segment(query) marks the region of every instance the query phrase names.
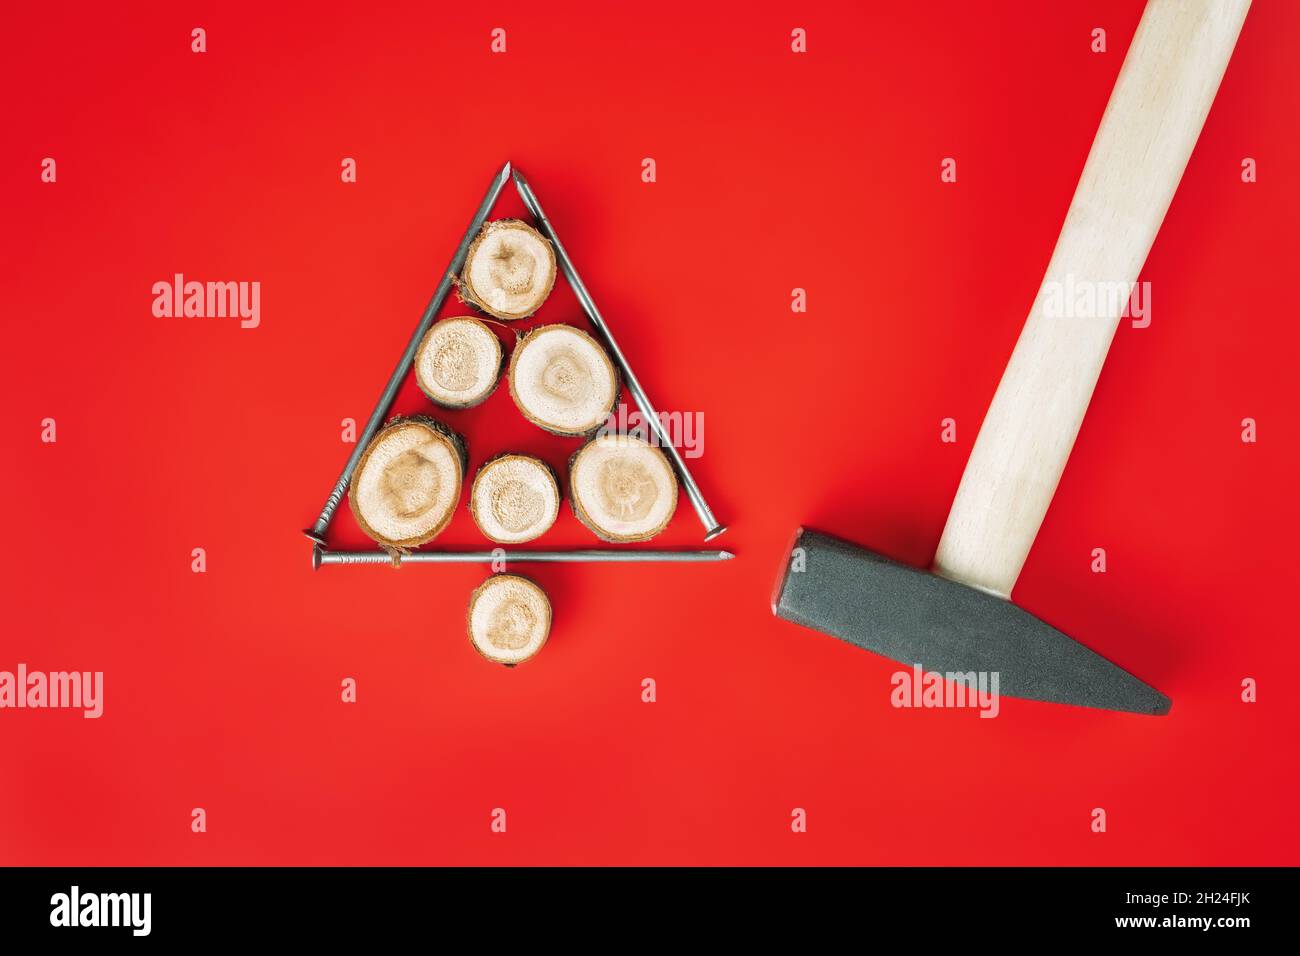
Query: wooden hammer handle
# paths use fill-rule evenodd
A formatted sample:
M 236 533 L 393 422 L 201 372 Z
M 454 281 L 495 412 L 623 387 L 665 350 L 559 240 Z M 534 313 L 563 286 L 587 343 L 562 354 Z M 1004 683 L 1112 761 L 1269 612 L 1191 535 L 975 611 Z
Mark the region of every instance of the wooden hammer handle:
M 1041 287 L 976 440 L 937 551 L 934 570 L 945 577 L 1003 596 L 1009 596 L 1056 489 L 1132 286 L 1148 254 L 1211 106 L 1251 0 L 1149 0 L 1106 108 Z

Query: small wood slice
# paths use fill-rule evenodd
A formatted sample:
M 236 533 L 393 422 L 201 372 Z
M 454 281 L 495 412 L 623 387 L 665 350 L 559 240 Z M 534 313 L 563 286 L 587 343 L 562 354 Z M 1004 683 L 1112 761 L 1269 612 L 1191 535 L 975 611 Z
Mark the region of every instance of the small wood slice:
M 473 482 L 469 498 L 469 506 L 477 526 L 488 539 L 499 543 L 516 544 L 534 540 L 549 530 L 558 515 L 561 497 L 558 482 L 552 469 L 540 459 L 520 454 L 504 453 L 489 460 L 480 467 Z
M 417 383 L 423 392 L 438 405 L 448 408 L 466 408 L 480 404 L 490 396 L 498 384 L 504 364 L 504 350 L 498 337 L 484 322 L 472 317 L 455 317 L 440 320 L 431 327 L 419 345 L 414 362 Z
M 667 526 L 676 509 L 678 490 L 676 475 L 662 450 L 632 435 L 607 434 L 594 438 L 575 453 L 570 463 L 570 503 L 577 518 L 603 540 L 613 542 L 635 542 L 652 539 Z
M 534 314 L 550 294 L 556 275 L 556 260 L 551 243 L 527 223 L 516 219 L 502 219 L 486 223 L 469 248 L 459 283 L 459 294 L 463 301 L 497 318 L 508 321 L 522 319 Z
M 464 440 L 444 424 L 424 415 L 393 419 L 375 435 L 358 462 L 349 489 L 349 505 L 362 531 L 381 545 L 392 548 L 415 547 L 432 539 L 448 525 L 461 494 L 467 460 Z
M 489 578 L 472 593 L 467 613 L 467 629 L 471 643 L 480 654 L 490 661 L 508 665 L 521 663 L 537 654 L 547 640 L 552 620 L 551 604 L 544 590 L 530 579 L 514 574 L 499 574 Z
M 568 325 L 554 324 L 536 328 L 523 337 L 512 353 L 508 374 L 511 395 L 523 416 L 546 431 L 563 436 L 588 435 L 605 424 L 619 396 L 619 381 L 616 368 L 603 348 L 587 333 Z

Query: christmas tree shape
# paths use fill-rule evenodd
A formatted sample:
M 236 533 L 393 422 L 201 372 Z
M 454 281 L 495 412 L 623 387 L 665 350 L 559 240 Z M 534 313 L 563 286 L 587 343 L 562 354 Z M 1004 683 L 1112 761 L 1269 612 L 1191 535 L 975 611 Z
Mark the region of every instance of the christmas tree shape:
M 463 269 L 472 244 L 480 234 L 506 184 L 512 179 L 518 194 L 534 221 L 535 228 L 550 242 L 559 267 L 599 339 L 615 365 L 659 447 L 663 449 L 704 530 L 704 541 L 712 540 L 726 530 L 714 516 L 675 445 L 583 283 L 526 178 L 508 162 L 493 179 L 397 365 L 356 442 L 315 523 L 303 533 L 314 542 L 311 562 L 316 569 L 323 564 L 365 564 L 475 562 L 485 563 L 536 562 L 714 561 L 731 559 L 730 552 L 713 550 L 655 550 L 612 548 L 555 551 L 498 547 L 487 551 L 422 550 L 404 553 L 381 549 L 370 551 L 330 550 L 325 535 L 357 469 L 374 437 L 382 428 L 398 392 L 411 371 L 418 350 Z

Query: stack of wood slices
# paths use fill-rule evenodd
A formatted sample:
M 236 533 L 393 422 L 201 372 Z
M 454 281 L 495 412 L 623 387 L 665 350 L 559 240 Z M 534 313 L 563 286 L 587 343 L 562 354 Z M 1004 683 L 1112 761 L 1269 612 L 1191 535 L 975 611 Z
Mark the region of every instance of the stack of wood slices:
M 598 539 L 618 543 L 648 541 L 666 528 L 677 506 L 677 478 L 664 451 L 639 437 L 605 430 L 621 391 L 617 367 L 600 343 L 584 331 L 566 324 L 538 325 L 517 339 L 509 355 L 491 326 L 531 318 L 549 296 L 556 278 L 556 258 L 550 242 L 524 221 L 504 219 L 488 222 L 470 246 L 458 283 L 461 300 L 484 315 L 444 318 L 434 324 L 419 345 L 413 368 L 418 385 L 433 403 L 446 409 L 464 409 L 483 403 L 495 391 L 504 372 L 513 403 L 528 421 L 554 435 L 588 439 L 569 459 L 567 489 L 572 512 Z M 435 417 L 415 415 L 391 419 L 376 435 L 361 456 L 349 488 L 349 503 L 360 527 L 399 561 L 402 553 L 431 541 L 448 526 L 467 480 L 468 456 L 464 439 Z M 469 484 L 468 507 L 479 530 L 491 543 L 517 545 L 545 536 L 560 512 L 561 480 L 544 460 L 502 449 L 480 465 Z M 543 588 L 521 575 L 502 573 L 489 578 L 471 595 L 466 622 L 471 643 L 488 660 L 512 666 L 533 657 L 547 641 L 552 607 Z

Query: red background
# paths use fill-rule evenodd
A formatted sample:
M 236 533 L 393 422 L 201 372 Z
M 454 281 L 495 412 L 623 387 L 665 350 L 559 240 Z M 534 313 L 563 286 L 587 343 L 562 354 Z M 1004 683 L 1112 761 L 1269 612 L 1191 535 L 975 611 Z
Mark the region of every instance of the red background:
M 1172 716 L 1153 719 L 1007 700 L 995 721 L 964 711 L 893 710 L 888 699 L 894 664 L 771 617 L 768 596 L 792 529 L 806 522 L 919 565 L 929 562 L 974 436 L 1039 282 L 1143 3 L 1111 3 L 633 4 L 341 5 L 288 14 L 259 4 L 21 5 L 4 31 L 2 436 L 6 509 L 0 668 L 104 670 L 106 714 L 97 722 L 68 711 L 0 711 L 0 864 L 1013 863 L 1297 863 L 1294 675 L 1295 241 L 1300 4 L 1257 0 L 1201 139 L 1142 276 L 1153 284 L 1151 327 L 1120 330 L 1067 472 L 1015 593 L 1020 603 L 1172 696 Z M 508 158 L 526 172 L 652 398 L 664 409 L 704 412 L 705 456 L 691 464 L 738 557 L 726 565 L 543 566 L 529 570 L 555 602 L 553 638 L 539 659 L 512 671 L 479 660 L 462 633 L 466 598 L 487 572 L 480 566 L 311 569 L 303 536 L 348 454 L 339 421 L 366 417 L 493 172 Z M 193 279 L 261 281 L 263 323 L 153 318 L 151 284 L 180 272 Z M 470 439 L 471 466 L 508 447 L 562 464 L 575 446 L 526 426 L 503 388 L 479 409 L 445 416 Z M 700 548 L 700 528 L 685 501 L 660 545 Z M 546 543 L 568 548 L 592 541 L 566 510 Z M 480 540 L 463 507 L 439 544 L 473 548 Z M 572 293 L 558 285 L 543 317 L 579 321 Z M 332 531 L 333 544 L 364 545 L 345 506 Z M 357 678 L 359 703 L 340 703 L 340 680 Z M 508 53 L 488 52 L 494 26 L 508 29 Z M 358 159 L 359 182 L 340 183 L 342 157 Z M 792 288 L 808 289 L 808 314 L 791 314 Z M 790 53 L 793 27 L 808 30 L 808 54 Z M 508 810 L 508 833 L 489 832 L 492 808 Z M 207 29 L 208 53 L 190 53 L 192 27 Z M 1109 52 L 1089 52 L 1094 26 L 1108 30 Z M 1258 680 L 1259 703 L 1240 702 L 1242 678 Z M 1109 572 L 1089 572 L 1092 548 L 1107 549 Z M 57 184 L 39 182 L 44 156 L 57 158 Z M 957 444 L 939 442 L 942 418 L 957 419 Z M 209 832 L 191 833 L 191 808 L 206 808 Z M 1259 421 L 1258 444 L 1239 440 L 1245 416 Z M 1108 810 L 1108 833 L 1090 832 L 1092 808 Z M 958 183 L 938 179 L 945 156 L 958 159 Z M 58 420 L 57 444 L 39 442 L 44 417 Z M 1259 182 L 1240 181 L 1244 156 L 1258 159 Z M 808 833 L 791 833 L 792 808 L 808 810 Z M 190 572 L 193 547 L 207 549 L 207 573 Z M 396 409 L 429 408 L 409 386 Z M 658 182 L 640 181 L 642 158 L 657 160 Z M 641 702 L 642 678 L 657 680 L 658 702 Z M 497 215 L 523 212 L 509 187 Z

